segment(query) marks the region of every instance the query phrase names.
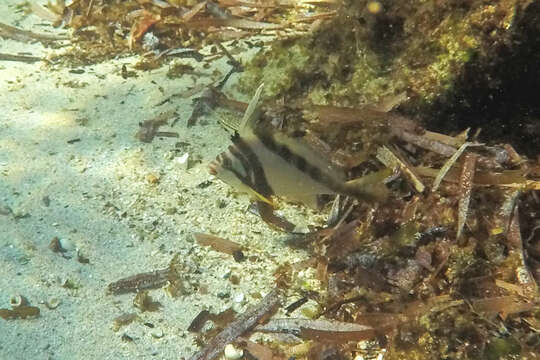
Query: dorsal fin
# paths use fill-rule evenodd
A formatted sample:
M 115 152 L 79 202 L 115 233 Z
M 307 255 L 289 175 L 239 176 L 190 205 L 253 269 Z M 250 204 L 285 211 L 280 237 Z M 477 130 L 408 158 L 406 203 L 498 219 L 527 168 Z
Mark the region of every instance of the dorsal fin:
M 251 129 L 254 129 L 255 123 L 258 119 L 259 111 L 258 102 L 264 86 L 263 82 L 257 89 L 253 97 L 249 103 L 247 108 L 241 121 L 239 128 L 239 133 L 241 134 Z

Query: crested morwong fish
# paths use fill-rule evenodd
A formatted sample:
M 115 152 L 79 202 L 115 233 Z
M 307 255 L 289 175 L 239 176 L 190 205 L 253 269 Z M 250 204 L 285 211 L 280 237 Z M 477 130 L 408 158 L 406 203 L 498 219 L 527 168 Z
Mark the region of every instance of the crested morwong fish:
M 321 153 L 312 148 L 300 138 L 291 138 L 279 132 L 271 130 L 266 126 L 259 126 L 260 110 L 258 103 L 263 88 L 261 84 L 251 100 L 239 126 L 232 138 L 233 144 L 229 146 L 228 151 L 222 153 L 209 165 L 209 172 L 237 190 L 248 194 L 257 201 L 259 213 L 266 222 L 283 230 L 292 231 L 295 225 L 274 215 L 272 197 L 277 196 L 290 201 L 302 203 L 313 208 L 317 208 L 317 196 L 325 194 L 344 194 L 371 201 L 386 197 L 386 187 L 380 182 L 372 186 L 361 179 L 347 182 L 343 169 L 337 168 Z

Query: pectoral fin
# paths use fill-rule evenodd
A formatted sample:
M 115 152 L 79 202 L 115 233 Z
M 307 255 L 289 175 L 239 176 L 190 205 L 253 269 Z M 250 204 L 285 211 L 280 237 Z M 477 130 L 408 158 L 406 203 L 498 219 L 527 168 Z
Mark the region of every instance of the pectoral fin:
M 269 198 L 266 197 L 262 195 L 252 188 L 248 188 L 247 192 L 252 198 L 258 202 L 263 202 L 267 204 L 272 207 L 274 206 L 273 201 Z

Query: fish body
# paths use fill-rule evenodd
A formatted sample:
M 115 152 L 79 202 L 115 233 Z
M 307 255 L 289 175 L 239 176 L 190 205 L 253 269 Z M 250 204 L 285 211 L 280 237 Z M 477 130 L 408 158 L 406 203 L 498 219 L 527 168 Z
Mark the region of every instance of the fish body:
M 229 146 L 228 151 L 221 153 L 210 165 L 210 172 L 237 190 L 248 194 L 260 202 L 271 205 L 273 196 L 282 197 L 289 201 L 302 203 L 313 208 L 317 208 L 317 196 L 324 194 L 341 194 L 359 196 L 366 198 L 373 199 L 374 195 L 347 181 L 343 170 L 334 166 L 324 155 L 311 147 L 300 138 L 292 138 L 263 126 L 258 126 L 257 122 L 260 114 L 258 102 L 262 89 L 261 85 L 250 102 L 238 130 L 232 137 L 233 144 Z

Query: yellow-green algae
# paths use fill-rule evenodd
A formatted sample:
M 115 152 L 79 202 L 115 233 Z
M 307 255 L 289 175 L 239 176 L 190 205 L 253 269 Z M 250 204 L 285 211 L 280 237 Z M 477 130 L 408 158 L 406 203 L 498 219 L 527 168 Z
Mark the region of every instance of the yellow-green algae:
M 306 36 L 276 42 L 268 51 L 260 53 L 248 66 L 241 80 L 242 86 L 248 93 L 264 80 L 268 97 L 306 97 L 315 103 L 353 106 L 365 103 L 374 103 L 384 97 L 406 90 L 424 103 L 429 103 L 449 89 L 464 65 L 477 55 L 487 56 L 492 44 L 507 37 L 517 12 L 530 2 L 523 0 L 511 0 L 488 3 L 484 1 L 425 1 L 418 0 L 405 2 L 382 2 L 384 11 L 376 16 L 366 11 L 368 1 L 345 1 L 337 17 Z

